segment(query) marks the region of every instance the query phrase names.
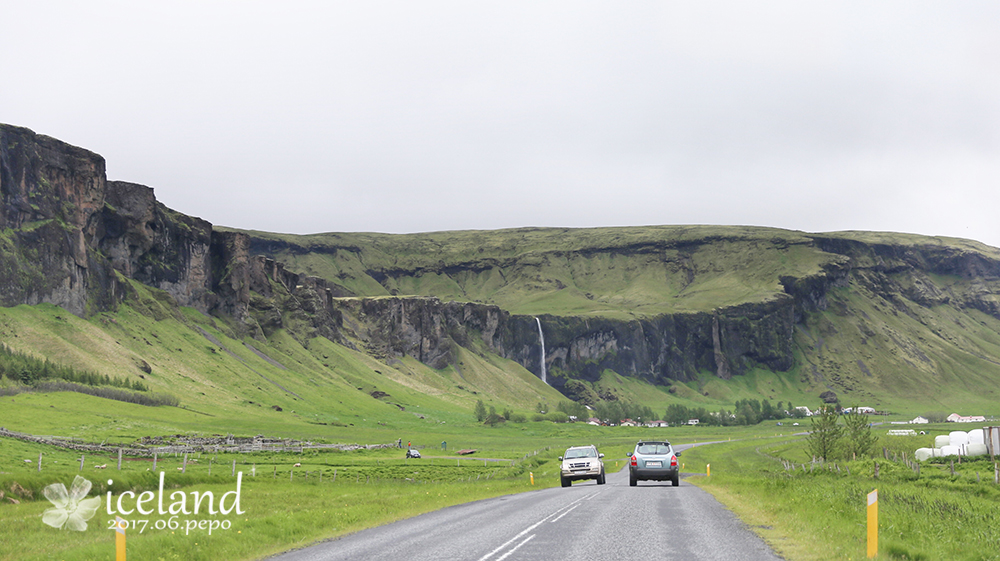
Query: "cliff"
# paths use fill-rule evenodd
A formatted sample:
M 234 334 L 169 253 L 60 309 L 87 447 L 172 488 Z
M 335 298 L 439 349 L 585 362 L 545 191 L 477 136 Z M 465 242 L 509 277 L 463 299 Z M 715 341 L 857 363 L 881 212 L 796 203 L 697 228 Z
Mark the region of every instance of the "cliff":
M 955 351 L 972 355 L 988 369 L 1000 362 L 1000 350 L 988 334 L 1000 317 L 1000 250 L 965 240 L 860 232 L 818 234 L 749 227 L 661 227 L 589 229 L 523 229 L 488 232 L 444 232 L 403 236 L 364 234 L 279 235 L 221 229 L 162 206 L 150 187 L 107 179 L 101 156 L 18 127 L 0 124 L 0 306 L 51 302 L 81 316 L 115 308 L 128 297 L 132 281 L 164 291 L 176 304 L 230 319 L 242 333 L 262 340 L 282 329 L 303 343 L 320 336 L 386 360 L 409 356 L 438 369 L 454 363 L 458 347 L 511 359 L 539 375 L 542 356 L 536 316 L 546 336 L 545 357 L 550 385 L 565 389 L 571 380 L 594 382 L 607 370 L 661 385 L 690 382 L 708 375 L 725 381 L 757 369 L 775 372 L 803 372 L 803 382 L 842 391 L 891 382 L 878 379 L 880 370 L 915 369 L 940 378 Z M 971 328 L 986 325 L 986 335 Z

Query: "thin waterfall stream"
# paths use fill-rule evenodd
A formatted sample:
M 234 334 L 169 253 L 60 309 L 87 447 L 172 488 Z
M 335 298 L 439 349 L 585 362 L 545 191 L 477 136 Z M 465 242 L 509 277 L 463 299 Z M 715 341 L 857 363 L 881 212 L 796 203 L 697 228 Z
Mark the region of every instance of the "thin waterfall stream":
M 540 360 L 541 372 L 541 378 L 543 382 L 547 384 L 547 377 L 545 359 L 545 341 L 540 320 L 538 317 L 535 317 L 538 328 L 539 336 L 541 347 L 541 356 Z

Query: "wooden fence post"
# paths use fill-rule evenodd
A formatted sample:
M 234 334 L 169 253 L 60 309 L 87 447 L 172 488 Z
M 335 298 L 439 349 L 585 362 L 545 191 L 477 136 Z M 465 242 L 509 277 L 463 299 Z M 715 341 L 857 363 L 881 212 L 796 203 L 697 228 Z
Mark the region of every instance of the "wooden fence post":
M 83 469 L 85 457 L 85 455 L 81 455 L 80 462 L 80 471 L 84 470 Z
M 39 456 L 37 470 L 39 472 L 41 472 L 42 464 L 42 454 L 40 451 Z
M 234 476 L 235 478 L 236 460 L 233 460 L 232 469 L 232 476 Z
M 156 472 L 158 456 L 156 452 L 154 452 L 153 465 L 152 471 L 155 473 Z
M 188 459 L 188 453 L 186 452 L 185 451 L 184 455 L 182 467 L 182 473 L 186 473 L 186 466 Z
M 118 463 L 117 468 L 120 472 L 121 468 L 122 458 L 122 452 L 123 454 L 122 448 L 119 448 L 118 453 Z

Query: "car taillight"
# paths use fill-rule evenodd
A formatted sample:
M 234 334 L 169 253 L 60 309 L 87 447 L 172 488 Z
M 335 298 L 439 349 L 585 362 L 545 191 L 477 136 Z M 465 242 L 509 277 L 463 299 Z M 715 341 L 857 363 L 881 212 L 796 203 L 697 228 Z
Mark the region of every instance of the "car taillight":
M 633 455 L 631 458 L 631 466 L 637 466 L 637 460 L 636 456 Z
M 678 464 L 676 456 L 672 456 L 671 461 L 671 467 L 677 467 Z

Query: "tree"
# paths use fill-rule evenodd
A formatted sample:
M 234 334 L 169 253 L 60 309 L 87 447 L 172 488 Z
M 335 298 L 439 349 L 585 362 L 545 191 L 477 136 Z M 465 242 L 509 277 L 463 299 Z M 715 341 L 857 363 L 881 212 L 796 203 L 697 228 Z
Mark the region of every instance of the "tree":
M 857 412 L 855 407 L 854 412 L 844 415 L 845 427 L 845 457 L 848 459 L 870 456 L 874 449 L 878 437 L 871 432 L 871 427 L 868 416 Z
M 664 420 L 668 422 L 671 426 L 676 426 L 686 424 L 691 417 L 689 411 L 685 406 L 677 404 L 672 404 L 667 407 L 664 417 Z
M 500 423 L 505 422 L 504 418 L 496 412 L 495 406 L 490 405 L 488 414 L 486 415 L 485 424 L 489 426 L 493 426 Z
M 807 452 L 814 457 L 829 460 L 834 458 L 839 447 L 839 442 L 844 431 L 843 427 L 838 425 L 838 416 L 832 407 L 822 407 L 819 414 L 812 416 L 812 428 L 807 440 Z
M 481 422 L 485 421 L 487 415 L 487 411 L 484 403 L 481 399 L 477 401 L 475 408 L 475 414 L 477 421 Z
M 768 400 L 764 399 L 761 403 L 761 408 L 760 412 L 761 416 L 761 420 L 769 420 L 777 418 L 777 416 L 774 408 Z

